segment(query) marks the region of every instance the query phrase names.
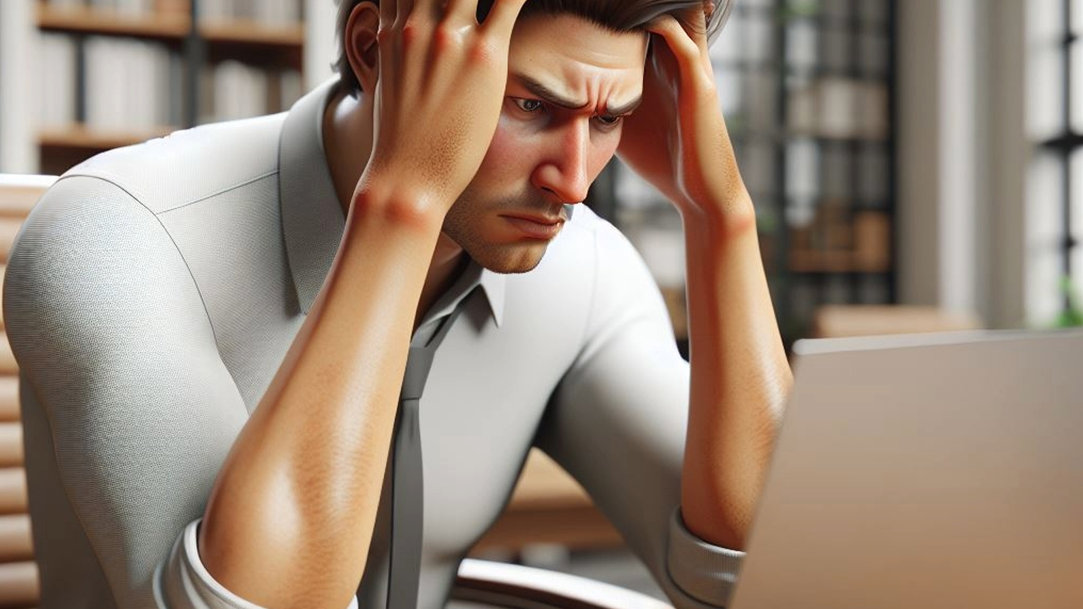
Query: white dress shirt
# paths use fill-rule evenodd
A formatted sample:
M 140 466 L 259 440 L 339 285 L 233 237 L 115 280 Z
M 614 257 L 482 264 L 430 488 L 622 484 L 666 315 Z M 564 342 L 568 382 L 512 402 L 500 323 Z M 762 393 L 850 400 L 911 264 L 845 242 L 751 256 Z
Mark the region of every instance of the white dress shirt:
M 199 127 L 95 157 L 65 173 L 30 213 L 10 257 L 4 289 L 4 318 L 20 372 L 30 508 L 42 586 L 42 609 L 167 607 L 173 609 L 254 608 L 215 582 L 199 562 L 195 531 L 221 464 L 249 414 L 256 408 L 322 286 L 344 231 L 344 219 L 323 153 L 321 124 L 333 80 L 304 97 L 288 113 Z M 517 275 L 497 275 L 473 263 L 428 313 L 423 328 L 460 305 L 464 308 L 438 349 L 419 408 L 424 470 L 423 549 L 418 608 L 442 608 L 460 560 L 501 514 L 531 445 L 538 445 L 580 481 L 679 609 L 723 606 L 742 555 L 706 543 L 689 534 L 679 519 L 680 481 L 688 406 L 689 366 L 678 353 L 662 297 L 640 257 L 617 229 L 580 206 L 534 271 Z M 381 609 L 386 599 L 388 559 L 388 495 L 386 485 L 355 607 Z

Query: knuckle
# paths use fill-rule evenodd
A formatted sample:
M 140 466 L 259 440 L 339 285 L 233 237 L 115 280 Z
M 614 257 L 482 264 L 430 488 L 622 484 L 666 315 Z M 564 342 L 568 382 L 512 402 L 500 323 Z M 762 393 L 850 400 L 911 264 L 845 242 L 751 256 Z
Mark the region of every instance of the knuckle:
M 442 50 L 447 50 L 452 48 L 458 43 L 458 35 L 450 25 L 446 24 L 442 24 L 433 31 L 433 42 L 437 49 Z
M 412 15 L 405 20 L 401 26 L 403 43 L 412 45 L 424 40 L 428 36 L 431 29 L 425 19 L 414 15 Z
M 377 32 L 377 40 L 378 44 L 385 46 L 393 40 L 396 34 L 395 30 L 391 27 L 381 26 Z
M 405 46 L 412 46 L 418 42 L 422 36 L 416 23 L 408 22 L 402 27 L 402 41 Z
M 477 64 L 489 65 L 494 62 L 499 55 L 500 47 L 499 43 L 490 37 L 482 36 L 474 40 L 470 47 L 469 57 L 471 61 Z

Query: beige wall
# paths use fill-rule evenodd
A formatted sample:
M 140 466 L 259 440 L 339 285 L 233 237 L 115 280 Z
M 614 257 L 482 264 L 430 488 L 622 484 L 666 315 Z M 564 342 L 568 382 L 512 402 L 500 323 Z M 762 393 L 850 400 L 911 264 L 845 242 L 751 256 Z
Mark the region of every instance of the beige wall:
M 898 202 L 900 299 L 905 303 L 936 305 L 952 310 L 974 310 L 991 327 L 1019 327 L 1024 324 L 1023 300 L 1024 171 L 1030 148 L 1024 134 L 1023 82 L 1024 30 L 1023 3 L 1018 0 L 908 0 L 899 3 L 898 94 L 899 114 L 899 197 Z

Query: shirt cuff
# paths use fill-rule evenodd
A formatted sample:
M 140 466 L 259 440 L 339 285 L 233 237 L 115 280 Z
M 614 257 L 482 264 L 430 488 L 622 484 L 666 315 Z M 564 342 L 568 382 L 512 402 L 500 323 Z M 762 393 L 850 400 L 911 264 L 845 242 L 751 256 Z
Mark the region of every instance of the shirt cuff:
M 669 574 L 675 584 L 688 595 L 704 603 L 718 607 L 724 607 L 728 604 L 732 590 L 736 582 L 745 553 L 710 544 L 691 533 L 685 525 L 678 506 L 673 513 L 670 523 L 667 563 Z
M 202 563 L 198 553 L 197 532 L 201 518 L 188 524 L 174 545 L 165 565 L 159 567 L 155 583 L 155 594 L 159 607 L 174 609 L 266 609 L 232 593 L 213 578 Z M 358 602 L 355 595 L 346 609 L 358 609 Z

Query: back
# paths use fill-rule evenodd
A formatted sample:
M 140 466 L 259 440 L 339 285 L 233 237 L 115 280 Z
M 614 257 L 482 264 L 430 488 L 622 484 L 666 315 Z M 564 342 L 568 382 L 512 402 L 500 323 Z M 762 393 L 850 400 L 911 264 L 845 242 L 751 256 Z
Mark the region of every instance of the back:
M 1072 609 L 1083 607 L 1083 376 L 1079 369 L 1083 332 L 1041 333 L 1012 332 L 807 342 L 795 365 L 797 380 L 733 602 L 733 609 L 800 607 L 804 609 L 893 609 L 897 608 Z

